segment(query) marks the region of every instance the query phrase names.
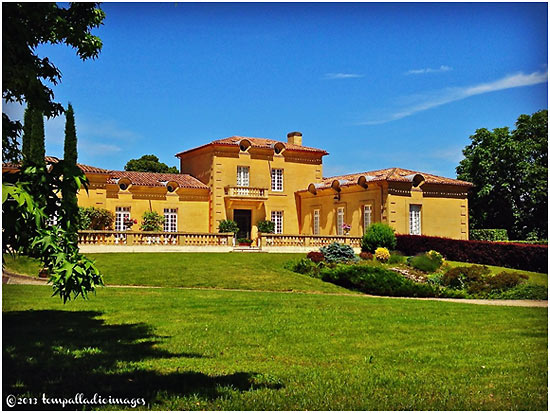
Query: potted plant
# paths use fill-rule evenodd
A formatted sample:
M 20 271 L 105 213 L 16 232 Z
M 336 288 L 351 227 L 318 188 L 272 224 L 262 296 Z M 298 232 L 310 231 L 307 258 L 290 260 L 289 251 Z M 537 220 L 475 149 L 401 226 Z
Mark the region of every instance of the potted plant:
M 238 238 L 237 241 L 240 247 L 241 246 L 249 246 L 251 245 L 253 241 L 251 239 L 247 238 Z
M 136 219 L 128 218 L 124 218 L 124 220 L 123 222 L 125 230 L 131 230 L 133 225 L 138 223 Z
M 345 223 L 343 224 L 342 225 L 342 229 L 344 233 L 344 235 L 349 235 L 349 232 L 351 228 L 351 225 Z

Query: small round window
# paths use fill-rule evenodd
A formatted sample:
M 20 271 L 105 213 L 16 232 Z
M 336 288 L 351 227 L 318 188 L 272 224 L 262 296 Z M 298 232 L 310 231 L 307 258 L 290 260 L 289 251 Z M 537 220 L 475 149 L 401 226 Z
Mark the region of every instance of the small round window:
M 167 185 L 167 191 L 170 192 L 174 192 L 175 188 L 175 187 L 171 185 Z
M 239 146 L 240 150 L 244 152 L 245 152 L 250 148 L 251 144 L 250 140 L 244 139 L 240 141 Z
M 119 186 L 121 190 L 126 190 L 128 187 L 129 186 L 125 183 L 120 183 Z
M 284 144 L 283 144 L 280 142 L 279 142 L 274 145 L 274 152 L 277 154 L 281 154 L 281 153 L 285 148 Z

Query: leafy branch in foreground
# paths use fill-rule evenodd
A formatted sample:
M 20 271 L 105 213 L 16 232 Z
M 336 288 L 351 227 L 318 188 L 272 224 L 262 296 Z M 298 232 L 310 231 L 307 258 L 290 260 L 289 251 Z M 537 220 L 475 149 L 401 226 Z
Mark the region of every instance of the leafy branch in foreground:
M 3 174 L 2 193 L 3 233 L 2 248 L 4 253 L 17 254 L 24 254 L 41 260 L 48 271 L 55 295 L 59 295 L 63 302 L 79 296 L 86 298 L 88 293 L 95 291 L 95 287 L 103 284 L 101 273 L 92 260 L 79 253 L 77 242 L 61 228 L 48 222 L 47 217 L 61 216 L 61 201 L 58 195 L 63 184 L 63 171 L 68 169 L 62 160 L 50 166 L 50 171 L 37 167 L 28 167 L 17 173 Z M 85 175 L 78 169 L 65 177 L 65 181 L 71 180 L 79 188 L 87 183 Z M 47 191 L 36 196 L 32 189 L 36 186 L 36 181 L 46 183 Z

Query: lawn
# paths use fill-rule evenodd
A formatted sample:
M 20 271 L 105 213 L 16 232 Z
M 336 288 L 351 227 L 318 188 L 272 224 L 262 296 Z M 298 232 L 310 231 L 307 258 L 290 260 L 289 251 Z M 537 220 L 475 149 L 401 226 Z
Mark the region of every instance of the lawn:
M 3 285 L 3 394 L 36 396 L 42 393 L 58 397 L 72 397 L 78 393 L 144 398 L 148 409 L 161 410 L 540 410 L 547 410 L 547 308 L 497 307 L 433 301 L 346 296 L 205 290 L 104 288 L 88 301 L 81 300 L 63 305 L 59 299 L 50 297 L 51 287 Z
M 302 258 L 306 254 L 248 253 L 107 253 L 103 254 L 86 254 L 95 261 L 105 275 L 105 283 L 113 285 L 135 285 L 177 287 L 205 287 L 281 291 L 351 292 L 328 283 L 319 283 L 307 276 L 294 273 L 284 268 L 286 262 Z M 13 258 L 9 256 L 4 256 L 4 262 L 7 269 L 20 274 L 37 275 L 40 267 L 37 261 L 24 257 Z M 548 286 L 548 274 L 488 266 L 494 274 L 503 271 L 515 271 L 529 275 L 528 283 Z M 469 265 L 474 264 L 447 261 L 450 266 Z
M 265 290 L 272 291 L 333 292 L 353 293 L 348 290 L 328 283 L 321 283 L 308 276 L 295 273 L 284 268 L 286 262 L 304 257 L 306 254 L 229 253 L 106 253 L 102 254 L 86 254 L 94 260 L 104 275 L 104 280 L 107 285 L 133 285 L 175 287 L 206 287 L 226 289 Z M 20 274 L 37 275 L 40 265 L 37 261 L 24 257 L 13 258 L 9 256 L 4 256 L 4 261 L 7 269 Z

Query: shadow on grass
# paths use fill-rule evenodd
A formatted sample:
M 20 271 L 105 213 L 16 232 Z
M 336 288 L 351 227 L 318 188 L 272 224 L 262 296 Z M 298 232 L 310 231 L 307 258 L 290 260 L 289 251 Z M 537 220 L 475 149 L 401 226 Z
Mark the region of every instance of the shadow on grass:
M 188 353 L 171 353 L 157 347 L 166 337 L 155 335 L 147 324 L 123 324 L 107 325 L 99 317 L 101 312 L 46 311 L 3 312 L 3 394 L 26 395 L 32 397 L 40 397 L 42 393 L 52 397 L 73 397 L 79 392 L 90 398 L 96 393 L 103 396 L 130 398 L 144 398 L 148 405 L 172 396 L 195 396 L 201 399 L 213 400 L 227 390 L 248 391 L 263 388 L 282 388 L 280 383 L 253 372 L 240 372 L 219 376 L 209 376 L 195 371 L 186 371 L 185 358 L 204 358 L 202 354 Z M 162 359 L 171 359 L 170 366 L 177 367 L 178 373 L 162 374 L 154 370 L 145 369 L 136 364 L 144 360 L 153 362 Z

